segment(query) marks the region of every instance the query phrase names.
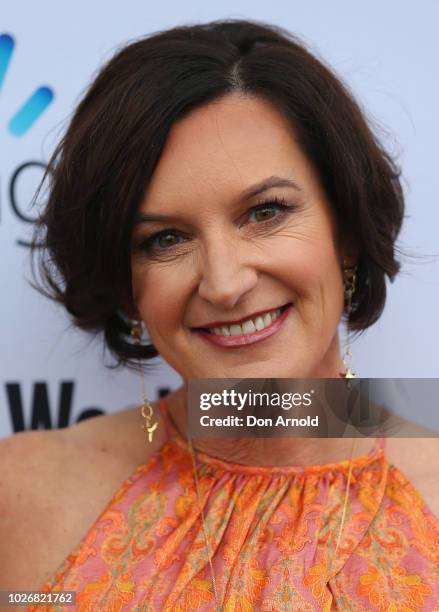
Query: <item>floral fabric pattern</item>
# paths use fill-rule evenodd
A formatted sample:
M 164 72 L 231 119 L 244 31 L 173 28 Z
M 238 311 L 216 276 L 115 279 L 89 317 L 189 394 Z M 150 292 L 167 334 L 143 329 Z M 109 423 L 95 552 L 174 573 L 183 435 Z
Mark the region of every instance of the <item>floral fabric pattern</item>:
M 398 469 L 387 461 L 384 450 L 384 439 L 380 439 L 370 454 L 353 459 L 349 494 L 341 537 L 335 555 L 350 461 L 308 467 L 259 467 L 228 463 L 202 453 L 197 453 L 200 497 L 211 543 L 212 561 L 221 608 L 226 612 L 342 610 L 392 612 L 439 611 L 439 520 L 431 513 L 416 490 Z M 76 590 L 76 608 L 80 611 L 204 612 L 215 609 L 215 598 L 188 446 L 175 427 L 167 411 L 166 401 L 162 398 L 160 405 L 169 435 L 165 443 L 125 481 L 79 545 L 43 587 L 48 592 Z M 60 605 L 28 607 L 33 612 L 71 610 L 75 608 Z

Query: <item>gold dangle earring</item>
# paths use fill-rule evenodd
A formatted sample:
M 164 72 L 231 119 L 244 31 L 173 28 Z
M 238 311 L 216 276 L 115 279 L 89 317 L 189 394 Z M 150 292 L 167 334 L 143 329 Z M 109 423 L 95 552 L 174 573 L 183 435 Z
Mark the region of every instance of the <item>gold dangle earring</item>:
M 345 379 L 356 378 L 356 374 L 352 370 L 352 355 L 350 339 L 349 320 L 352 310 L 352 297 L 355 291 L 357 266 L 356 264 L 353 268 L 345 267 L 343 269 L 344 285 L 344 296 L 347 303 L 347 324 L 346 329 L 347 333 L 346 344 L 346 349 L 343 357 L 343 361 L 345 368 L 345 372 L 340 372 L 340 376 Z
M 347 330 L 346 349 L 343 358 L 343 362 L 345 367 L 345 371 L 340 373 L 341 377 L 347 379 L 356 378 L 356 374 L 352 372 L 351 366 L 352 354 L 350 341 L 349 324 L 349 318 L 352 311 L 352 296 L 355 291 L 357 265 L 350 268 L 346 266 L 345 261 L 343 261 L 344 296 L 347 303 Z M 335 547 L 334 554 L 330 556 L 327 571 L 326 580 L 329 581 L 332 577 L 332 568 L 337 556 L 346 519 L 349 495 L 352 478 L 352 473 L 353 465 L 352 461 L 356 445 L 356 438 L 354 437 L 352 441 L 344 500 L 340 521 L 340 525 Z M 351 384 L 348 379 L 347 388 L 351 389 Z
M 152 422 L 154 410 L 147 398 L 145 391 L 145 386 L 143 372 L 140 360 L 139 361 L 140 373 L 142 389 L 142 397 L 141 414 L 145 422 L 141 427 L 148 436 L 148 442 L 151 443 L 153 438 L 154 431 L 157 429 L 158 425 L 157 421 Z M 135 344 L 140 345 L 143 332 L 143 321 L 136 321 L 131 329 L 131 335 Z

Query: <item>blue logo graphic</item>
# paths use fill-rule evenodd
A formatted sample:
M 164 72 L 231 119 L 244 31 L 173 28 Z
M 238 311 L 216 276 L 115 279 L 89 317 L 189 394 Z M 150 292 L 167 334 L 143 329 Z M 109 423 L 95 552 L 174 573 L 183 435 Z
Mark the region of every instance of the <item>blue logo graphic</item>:
M 8 131 L 14 136 L 19 137 L 24 135 L 44 112 L 54 99 L 54 92 L 49 86 L 40 86 L 35 90 L 21 106 L 8 123 Z M 8 67 L 14 51 L 15 41 L 11 35 L 7 34 L 0 34 L 0 91 L 7 72 Z

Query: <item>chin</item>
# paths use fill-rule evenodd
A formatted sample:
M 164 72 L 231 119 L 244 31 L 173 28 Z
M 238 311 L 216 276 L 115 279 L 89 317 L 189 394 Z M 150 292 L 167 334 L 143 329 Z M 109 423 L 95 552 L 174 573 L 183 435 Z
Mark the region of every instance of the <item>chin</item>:
M 294 368 L 290 368 L 287 370 L 279 368 L 274 365 L 270 366 L 269 364 L 243 364 L 233 367 L 223 368 L 213 367 L 208 374 L 205 374 L 201 377 L 210 378 L 290 378 L 305 377 L 306 375 Z

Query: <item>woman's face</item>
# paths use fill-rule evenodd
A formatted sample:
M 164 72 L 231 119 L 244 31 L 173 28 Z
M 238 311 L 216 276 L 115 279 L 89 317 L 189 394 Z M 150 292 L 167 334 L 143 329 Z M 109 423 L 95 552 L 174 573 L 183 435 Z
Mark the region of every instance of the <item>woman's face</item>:
M 193 111 L 174 126 L 140 207 L 133 235 L 132 268 L 133 294 L 138 316 L 145 322 L 151 340 L 160 354 L 183 378 L 296 377 L 337 377 L 341 367 L 337 328 L 343 310 L 342 257 L 335 244 L 335 223 L 314 169 L 299 148 L 292 130 L 284 118 L 270 103 L 259 98 L 232 94 Z

